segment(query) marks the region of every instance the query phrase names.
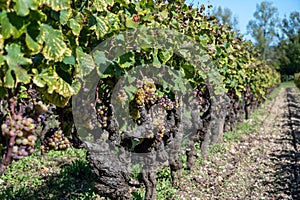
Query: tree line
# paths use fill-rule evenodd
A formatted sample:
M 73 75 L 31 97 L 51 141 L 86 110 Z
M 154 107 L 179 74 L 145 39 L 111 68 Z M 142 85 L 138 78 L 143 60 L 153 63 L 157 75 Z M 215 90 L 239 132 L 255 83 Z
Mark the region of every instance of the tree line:
M 300 72 L 300 15 L 298 11 L 291 12 L 289 15 L 280 20 L 278 10 L 270 1 L 264 1 L 256 5 L 256 10 L 253 14 L 253 19 L 248 22 L 247 29 L 247 35 L 249 35 L 253 38 L 256 49 L 263 60 L 267 60 L 268 64 L 272 65 L 276 70 L 280 72 L 283 81 L 290 79 L 294 74 Z M 237 30 L 238 24 L 238 18 L 233 14 L 229 8 L 216 7 L 212 11 L 212 15 L 216 16 L 220 24 L 228 24 L 241 35 Z

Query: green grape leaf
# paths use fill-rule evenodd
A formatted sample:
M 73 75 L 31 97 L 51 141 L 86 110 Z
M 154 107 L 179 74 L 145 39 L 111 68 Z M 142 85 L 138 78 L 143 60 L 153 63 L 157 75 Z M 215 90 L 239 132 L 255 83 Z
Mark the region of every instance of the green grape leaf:
M 129 68 L 130 66 L 134 66 L 135 62 L 135 58 L 133 53 L 131 52 L 129 53 L 128 53 L 117 58 L 119 64 L 121 68 Z
M 79 77 L 82 78 L 90 74 L 93 69 L 94 69 L 96 65 L 94 61 L 92 56 L 83 52 L 81 48 L 78 47 L 76 50 L 76 55 L 77 55 L 76 59 L 78 64 L 79 70 Z
M 173 56 L 173 52 L 172 51 L 168 51 L 165 50 L 161 51 L 160 51 L 158 55 L 161 60 L 162 60 L 162 64 L 166 64 L 172 57 Z
M 68 57 L 66 57 L 63 59 L 63 63 L 69 65 L 75 65 L 76 61 L 75 63 L 75 59 L 73 55 L 72 55 Z
M 158 58 L 157 53 L 158 55 L 158 49 L 154 49 L 153 52 L 152 57 L 153 55 L 153 64 L 152 62 L 153 66 L 154 66 L 158 68 L 162 67 L 161 66 L 161 63 Z
M 107 58 L 106 57 L 105 52 L 97 50 L 94 52 L 93 53 L 93 57 L 95 64 L 96 62 L 97 68 L 97 72 L 99 76 L 99 77 L 104 78 L 108 76 L 110 75 L 105 75 L 103 74 L 106 69 L 106 65 L 107 66 L 111 63 L 113 62 L 111 61 Z
M 8 88 L 13 88 L 14 86 L 14 80 L 11 73 L 9 72 L 11 71 L 7 71 L 4 78 L 5 86 Z
M 67 23 L 70 18 L 72 15 L 72 10 L 70 9 L 66 9 L 68 10 L 62 10 L 60 11 L 60 15 L 59 17 L 61 18 L 59 19 L 61 24 Z
M 54 92 L 51 94 L 48 93 L 46 88 L 37 88 L 38 92 L 42 94 L 42 96 L 43 100 L 47 100 L 46 101 L 59 107 L 65 107 L 68 103 L 71 97 L 72 96 L 64 97 L 62 96 L 55 92 Z
M 79 36 L 81 29 L 82 26 L 74 19 L 70 19 L 70 22 L 69 20 L 68 25 L 71 29 L 74 35 Z
M 107 15 L 108 22 L 110 27 L 110 31 L 119 31 L 120 29 L 120 25 L 124 25 L 120 23 L 120 20 L 118 15 L 110 12 L 108 12 Z
M 137 28 L 138 27 L 138 23 L 134 22 L 131 18 L 127 17 L 126 20 L 126 22 L 125 23 L 127 28 Z
M 0 56 L 0 66 L 1 66 L 5 63 L 5 59 L 3 55 L 1 53 Z
M 133 100 L 136 92 L 138 91 L 138 89 L 132 85 L 128 85 L 130 86 L 124 86 L 124 89 L 125 91 L 128 96 L 129 101 Z
M 5 60 L 8 66 L 8 69 L 6 73 L 5 80 L 5 86 L 9 88 L 13 88 L 15 83 L 22 83 L 26 84 L 30 82 L 30 77 L 25 69 L 20 66 L 23 65 L 27 65 L 32 63 L 31 59 L 27 58 L 25 58 L 23 53 L 21 53 L 21 48 L 19 45 L 15 44 L 11 44 L 5 48 L 7 55 L 5 56 Z M 13 77 L 12 76 L 12 71 L 14 72 L 16 80 L 14 81 Z
M 63 34 L 60 30 L 54 29 L 50 26 L 42 23 L 41 27 L 41 31 L 40 38 L 44 43 L 44 47 L 42 51 L 43 54 L 46 59 L 51 60 L 58 61 L 62 61 L 65 55 L 67 57 L 66 53 L 70 52 L 70 51 L 65 43 L 63 39 Z
M 6 97 L 5 96 L 7 92 L 5 88 L 0 86 L 0 98 Z M 2 106 L 2 105 L 1 104 L 1 106 Z
M 70 7 L 70 0 L 42 0 L 42 3 L 47 5 L 53 9 L 53 10 L 58 11 L 66 9 L 69 9 Z
M 30 10 L 28 9 L 35 10 L 36 10 L 38 6 L 38 1 L 36 0 L 12 0 L 16 3 L 14 7 L 14 8 L 16 12 L 19 16 L 25 16 L 29 14 L 30 12 Z
M 12 35 L 15 38 L 21 37 L 20 36 L 23 32 L 21 31 L 24 31 L 24 27 L 18 29 L 10 23 L 10 19 L 8 17 L 6 12 L 4 11 L 3 10 L 0 14 L 0 15 L 1 33 L 4 39 L 10 38 Z
M 32 52 L 32 54 L 37 54 L 42 49 L 42 45 L 41 45 L 34 41 L 28 33 L 26 33 L 25 41 L 27 46 Z
M 32 80 L 35 85 L 41 88 L 41 87 L 45 87 L 46 83 L 46 81 L 40 78 L 39 79 L 39 74 L 37 73 L 39 73 L 37 69 L 32 69 L 32 71 L 34 75 L 33 79 Z
M 74 91 L 74 94 L 76 94 L 80 91 L 81 87 L 81 85 L 80 81 L 79 81 L 75 79 L 72 84 L 72 87 Z

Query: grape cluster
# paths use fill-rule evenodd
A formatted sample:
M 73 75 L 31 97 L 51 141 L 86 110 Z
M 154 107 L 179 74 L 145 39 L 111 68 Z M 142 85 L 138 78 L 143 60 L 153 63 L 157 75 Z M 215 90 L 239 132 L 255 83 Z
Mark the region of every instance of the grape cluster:
M 137 83 L 140 85 L 136 94 L 135 97 L 136 104 L 141 107 L 142 107 L 146 104 L 149 106 L 155 104 L 156 96 L 155 91 L 156 93 L 156 87 L 154 82 L 153 79 L 145 77 L 144 77 L 142 81 L 143 82 Z
M 59 130 L 51 129 L 45 134 L 45 136 L 43 140 L 43 145 L 41 145 L 41 150 L 45 152 L 46 152 L 50 150 L 64 150 L 70 147 L 70 142 L 67 137 L 65 137 L 62 131 L 63 130 Z
M 99 81 L 98 86 L 98 91 L 96 101 L 96 106 L 97 118 L 100 123 L 100 127 L 103 128 L 107 128 L 109 120 L 111 117 L 111 113 L 109 109 L 110 104 L 110 100 L 112 89 L 113 84 L 114 80 L 112 80 L 108 78 L 109 79 L 101 80 Z M 126 94 L 127 93 L 123 94 L 124 98 L 126 98 Z
M 34 152 L 34 148 L 37 138 L 35 131 L 35 124 L 33 119 L 28 117 L 28 118 L 24 117 L 20 114 L 14 114 L 12 115 L 7 115 L 7 116 L 4 122 L 1 126 L 3 136 L 11 138 L 11 137 L 15 137 L 14 144 L 9 144 L 12 149 L 12 159 L 17 160 L 22 159 L 22 158 L 30 155 Z
M 108 123 L 108 107 L 102 104 L 102 105 L 100 104 L 97 108 L 97 116 L 98 120 L 100 123 L 102 128 L 106 128 Z
M 164 94 L 163 97 L 159 97 L 158 100 L 159 105 L 161 105 L 164 109 L 169 110 L 171 110 L 178 107 L 178 103 L 177 101 L 173 101 L 169 98 L 167 94 Z
M 138 125 L 142 124 L 144 120 L 141 114 L 140 110 L 144 107 L 149 108 L 156 103 L 157 98 L 156 91 L 156 87 L 154 83 L 153 79 L 145 77 L 141 80 L 138 80 L 136 86 L 138 89 L 133 100 L 129 104 L 129 112 L 131 117 Z
M 157 130 L 156 132 L 157 132 L 155 136 L 156 138 L 156 140 L 160 141 L 158 142 L 162 141 L 162 139 L 164 136 L 166 130 L 166 126 L 164 120 L 165 119 L 159 118 L 155 118 L 157 119 L 153 119 L 153 124 Z M 162 116 L 161 114 L 160 116 Z

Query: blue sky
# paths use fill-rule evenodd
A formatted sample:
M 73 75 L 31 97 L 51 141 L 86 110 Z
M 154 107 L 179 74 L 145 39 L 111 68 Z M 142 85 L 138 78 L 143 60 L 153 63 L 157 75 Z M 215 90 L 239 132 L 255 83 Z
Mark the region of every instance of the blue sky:
M 186 0 L 186 3 L 193 2 L 194 6 L 196 6 L 198 2 L 201 4 L 208 5 L 210 4 L 216 7 L 220 6 L 224 8 L 229 8 L 236 17 L 237 15 L 239 23 L 238 26 L 242 34 L 246 34 L 247 29 L 246 28 L 246 27 L 248 23 L 251 19 L 254 19 L 253 14 L 254 13 L 256 9 L 256 5 L 263 1 L 264 0 Z M 282 19 L 284 15 L 289 16 L 289 15 L 292 11 L 296 11 L 300 12 L 300 0 L 268 0 L 269 2 L 273 2 L 273 6 L 277 8 L 279 13 L 279 17 Z M 245 38 L 250 38 L 249 36 Z

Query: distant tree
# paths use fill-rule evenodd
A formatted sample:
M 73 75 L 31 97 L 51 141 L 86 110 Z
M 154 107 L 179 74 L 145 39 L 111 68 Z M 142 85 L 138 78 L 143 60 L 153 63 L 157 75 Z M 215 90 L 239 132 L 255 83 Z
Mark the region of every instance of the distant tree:
M 279 22 L 278 15 L 278 11 L 276 7 L 273 7 L 271 2 L 269 2 L 265 1 L 260 4 L 256 4 L 256 10 L 253 15 L 255 19 L 254 20 L 250 20 L 247 26 L 248 35 L 249 33 L 255 40 L 256 47 L 257 47 L 261 54 L 262 59 L 266 59 L 269 52 L 268 51 L 272 44 L 274 45 L 275 39 L 277 38 L 278 34 Z
M 280 71 L 282 75 L 294 75 L 294 73 L 296 73 L 300 72 L 300 16 L 299 12 L 292 12 L 289 17 L 290 18 L 285 17 L 282 21 L 281 28 L 283 35 L 281 38 L 281 40 L 278 44 L 276 48 L 276 61 L 280 68 Z
M 223 8 L 219 6 L 218 8 L 213 9 L 212 14 L 214 16 L 215 16 L 220 24 L 226 24 L 230 25 L 233 29 L 237 30 L 238 28 L 238 19 L 235 15 L 234 17 L 233 14 L 229 8 Z
M 289 18 L 287 18 L 285 17 L 282 21 L 282 23 L 281 28 L 284 35 L 286 37 L 291 39 L 292 38 L 296 35 L 297 35 L 299 30 L 300 30 L 300 16 L 299 12 L 295 11 L 291 13 L 290 14 Z

